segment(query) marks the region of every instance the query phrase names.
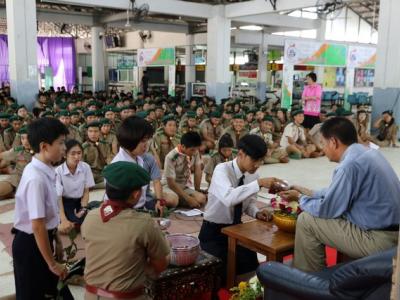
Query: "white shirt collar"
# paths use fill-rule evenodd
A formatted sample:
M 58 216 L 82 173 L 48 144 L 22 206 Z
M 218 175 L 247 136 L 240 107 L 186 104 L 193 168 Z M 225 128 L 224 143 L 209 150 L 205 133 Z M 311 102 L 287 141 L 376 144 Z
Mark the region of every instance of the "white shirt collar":
M 67 162 L 64 162 L 63 165 L 63 175 L 74 175 L 80 172 L 83 172 L 82 167 L 82 163 L 80 162 L 78 163 L 75 174 L 72 174 L 70 171 L 70 170 L 67 165 Z
M 35 157 L 33 157 L 31 162 L 33 165 L 35 167 L 46 174 L 51 180 L 55 179 L 56 175 L 56 173 L 53 167 L 46 164 L 40 160 Z
M 127 150 L 121 147 L 120 146 L 119 153 L 119 154 L 123 159 L 125 161 L 136 163 L 140 165 L 141 167 L 143 164 L 143 158 L 140 156 L 138 156 L 137 155 L 136 160 L 129 154 Z
M 238 180 L 244 175 L 241 171 L 237 163 L 237 158 L 235 158 L 232 162 L 233 167 L 235 174 L 235 175 Z

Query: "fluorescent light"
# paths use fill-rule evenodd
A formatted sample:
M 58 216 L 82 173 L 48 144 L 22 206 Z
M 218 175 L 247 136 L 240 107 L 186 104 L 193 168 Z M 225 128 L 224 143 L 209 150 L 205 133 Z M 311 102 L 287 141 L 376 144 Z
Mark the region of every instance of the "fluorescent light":
M 238 28 L 236 27 L 231 27 L 230 30 L 236 30 Z
M 263 27 L 255 25 L 247 25 L 245 26 L 240 26 L 239 28 L 243 30 L 259 31 L 260 31 L 264 28 Z

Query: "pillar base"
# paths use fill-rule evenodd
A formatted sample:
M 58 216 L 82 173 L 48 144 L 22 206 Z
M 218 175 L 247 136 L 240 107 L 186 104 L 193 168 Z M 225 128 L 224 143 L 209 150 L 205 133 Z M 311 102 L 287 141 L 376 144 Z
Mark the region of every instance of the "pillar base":
M 39 90 L 38 85 L 38 81 L 36 80 L 11 80 L 10 83 L 12 96 L 16 98 L 18 102 L 18 104 L 23 104 L 30 110 L 32 109 L 37 98 L 38 92 Z

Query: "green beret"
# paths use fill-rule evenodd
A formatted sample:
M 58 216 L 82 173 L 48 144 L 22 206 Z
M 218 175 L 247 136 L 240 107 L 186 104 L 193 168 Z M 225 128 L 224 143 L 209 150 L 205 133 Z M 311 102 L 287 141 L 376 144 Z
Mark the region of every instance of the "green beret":
M 172 114 L 167 114 L 169 115 L 165 115 L 162 119 L 163 124 L 165 124 L 169 121 L 172 120 L 176 121 L 175 116 Z
M 234 119 L 243 119 L 244 121 L 244 117 L 243 114 L 238 113 L 234 115 L 233 118 Z
M 149 184 L 151 178 L 148 172 L 143 168 L 139 165 L 135 163 L 124 161 L 117 161 L 119 162 L 112 163 L 108 165 L 103 169 L 102 174 L 106 180 L 107 184 L 118 190 L 125 191 L 135 190 Z
M 274 121 L 272 117 L 267 115 L 267 117 L 266 115 L 263 119 L 263 121 L 275 122 Z
M 122 106 L 120 109 L 121 113 L 123 110 L 127 110 L 131 109 L 130 105 L 124 105 L 126 106 Z
M 14 103 L 10 105 L 10 108 L 14 110 L 17 110 L 19 106 L 18 105 L 17 103 Z
M 17 121 L 22 121 L 23 119 L 23 118 L 17 115 L 14 115 L 10 117 L 9 120 L 10 122 Z
M 0 112 L 0 119 L 9 119 L 10 117 L 10 115 L 4 112 Z
M 69 104 L 69 102 L 63 102 L 59 104 L 59 107 L 64 110 L 65 109 L 66 109 Z
M 253 113 L 254 115 L 257 111 L 258 110 L 254 108 L 249 110 L 248 109 L 247 114 Z
M 100 121 L 101 125 L 111 125 L 111 121 L 107 118 L 102 118 Z
M 96 111 L 86 111 L 84 114 L 84 116 L 85 118 L 89 116 L 96 116 Z
M 23 127 L 22 126 L 18 132 L 20 135 L 25 134 L 29 133 L 28 132 L 27 128 L 28 127 L 24 126 Z
M 100 128 L 102 125 L 102 123 L 98 121 L 93 121 L 95 122 L 92 122 L 86 125 L 86 128 L 92 127 L 96 127 Z
M 25 105 L 23 103 L 21 106 L 20 104 L 17 108 L 18 111 L 20 109 L 23 108 L 27 109 Z
M 298 110 L 295 110 L 291 112 L 291 116 L 294 117 L 299 114 L 304 114 L 304 111 L 300 109 L 296 109 Z
M 98 103 L 94 100 L 90 101 L 87 105 L 87 107 L 94 106 L 98 107 Z
M 107 105 L 109 106 L 105 106 L 103 109 L 104 114 L 105 113 L 111 111 L 111 112 L 115 112 L 115 107 L 111 105 Z
M 192 111 L 188 111 L 186 115 L 187 115 L 187 118 L 196 118 L 196 113 Z
M 143 119 L 147 117 L 149 113 L 147 112 L 149 111 L 139 111 L 141 112 L 137 112 L 136 115 L 137 116 L 143 118 Z
M 70 116 L 76 115 L 77 116 L 81 115 L 80 114 L 79 111 L 75 110 L 74 110 L 70 112 Z
M 334 112 L 330 112 L 326 114 L 326 117 L 332 117 L 336 116 L 336 113 Z
M 54 117 L 54 115 L 53 111 L 46 111 L 40 116 L 43 117 Z
M 354 113 L 348 110 L 344 110 L 339 112 L 341 113 L 337 115 L 340 116 L 344 116 L 342 117 L 349 116 L 354 115 L 352 114 Z
M 221 118 L 221 113 L 218 111 L 214 111 L 210 113 L 210 118 Z
M 58 114 L 58 116 L 70 116 L 71 115 L 69 111 L 65 110 L 61 110 Z

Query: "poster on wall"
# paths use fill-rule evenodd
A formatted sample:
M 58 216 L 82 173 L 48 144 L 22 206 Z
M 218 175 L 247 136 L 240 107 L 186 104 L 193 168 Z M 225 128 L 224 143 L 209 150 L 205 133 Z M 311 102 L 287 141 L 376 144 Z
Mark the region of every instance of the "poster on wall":
M 144 49 L 137 49 L 137 64 L 139 67 L 156 66 L 166 66 L 175 65 L 175 48 L 148 48 Z
M 122 69 L 132 69 L 135 65 L 134 57 L 132 56 L 127 56 L 123 55 L 119 57 L 118 56 L 117 63 L 117 69 L 121 70 Z
M 175 65 L 171 65 L 169 66 L 168 67 L 168 95 L 174 97 L 175 95 L 175 87 L 176 73 L 176 69 Z
M 341 68 L 336 68 L 336 86 L 339 87 L 344 87 L 346 82 L 346 68 L 343 68 L 339 67 Z
M 326 88 L 335 88 L 336 86 L 336 68 L 332 67 L 326 67 L 328 68 L 324 68 L 323 87 Z
M 294 67 L 293 65 L 285 64 L 283 68 L 283 76 L 282 81 L 283 79 L 282 88 L 282 93 L 281 97 L 282 101 L 281 103 L 281 107 L 289 109 L 291 108 L 292 100 L 293 83 Z
M 318 42 L 295 40 L 285 40 L 284 62 L 294 65 L 328 66 L 346 66 L 347 50 L 347 46 L 343 44 L 324 43 Z
M 376 58 L 376 51 L 377 51 L 375 47 L 365 47 L 353 46 L 349 46 L 348 56 L 347 61 L 348 59 L 348 67 L 350 68 L 371 69 L 375 68 Z

